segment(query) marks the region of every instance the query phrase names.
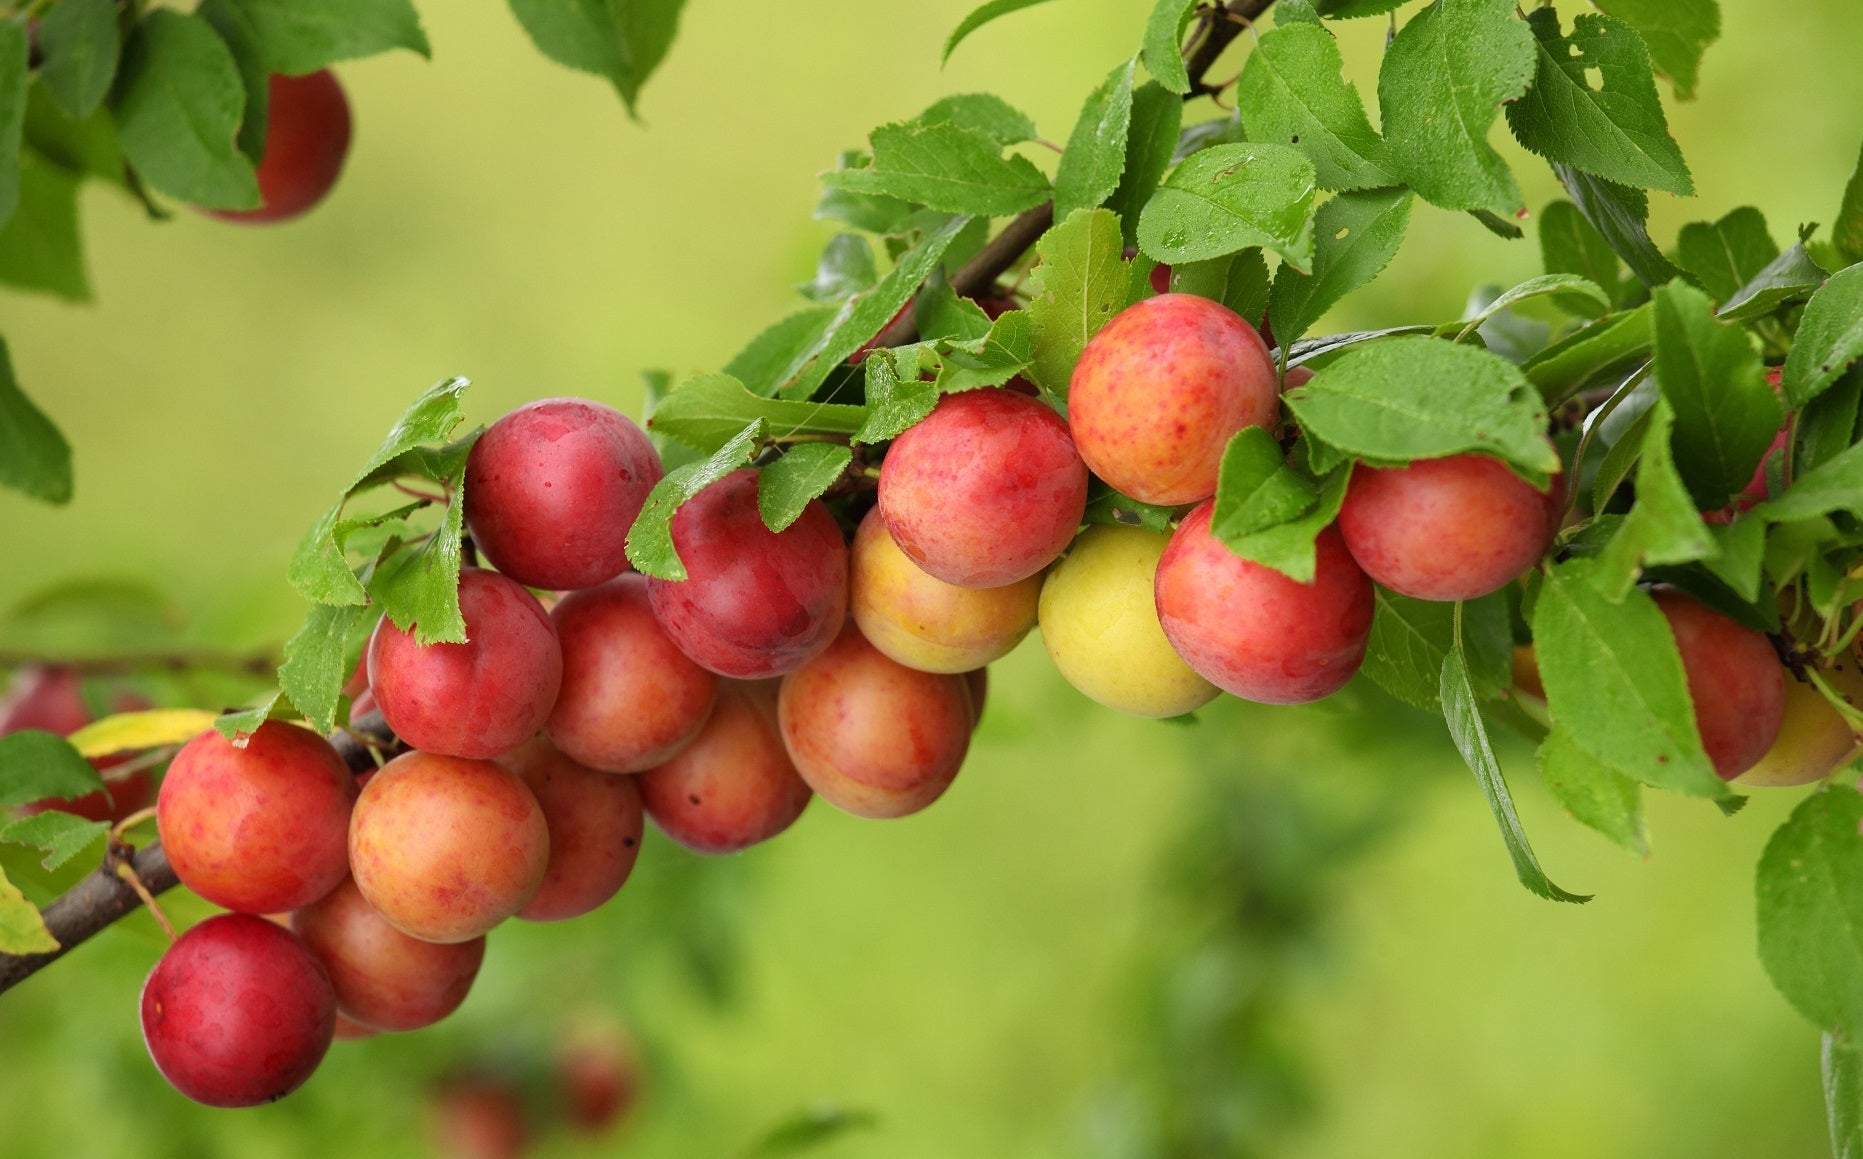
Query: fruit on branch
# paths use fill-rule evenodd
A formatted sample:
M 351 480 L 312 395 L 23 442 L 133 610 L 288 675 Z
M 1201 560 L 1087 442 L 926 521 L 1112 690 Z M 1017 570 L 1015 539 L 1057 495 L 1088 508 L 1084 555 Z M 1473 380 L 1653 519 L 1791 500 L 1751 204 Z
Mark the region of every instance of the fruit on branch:
M 1744 626 L 1675 589 L 1660 586 L 1649 593 L 1666 618 L 1680 654 L 1702 744 L 1716 771 L 1725 780 L 1733 780 L 1756 764 L 1779 737 L 1785 713 L 1787 674 L 1765 634 Z
M 1213 501 L 1205 501 L 1183 519 L 1160 560 L 1155 583 L 1157 613 L 1168 641 L 1196 672 L 1227 692 L 1261 703 L 1288 704 L 1317 700 L 1338 690 L 1356 673 L 1367 647 L 1374 608 L 1372 584 L 1352 558 L 1337 530 L 1329 526 L 1316 537 L 1314 580 L 1303 584 L 1269 567 L 1238 557 L 1210 533 Z
M 1733 780 L 1744 786 L 1791 787 L 1822 780 L 1860 754 L 1859 738 L 1850 723 L 1810 681 L 1786 675 L 1784 707 L 1777 738 L 1757 762 Z M 1852 707 L 1863 707 L 1863 675 L 1854 659 L 1847 656 L 1817 671 Z
M 1131 526 L 1099 525 L 1089 527 L 1049 573 L 1040 592 L 1041 637 L 1054 664 L 1068 682 L 1095 701 L 1122 712 L 1149 717 L 1179 716 L 1215 698 L 1219 689 L 1197 674 L 1173 649 L 1160 626 L 1153 586 L 1158 564 L 1171 538 L 1166 534 Z
M 694 852 L 713 854 L 733 853 L 778 835 L 796 821 L 813 795 L 794 767 L 777 726 L 774 689 L 770 684 L 725 683 L 721 686 L 716 708 L 697 740 L 665 764 L 636 778 L 646 813 L 667 836 Z
M 864 515 L 853 541 L 850 566 L 850 611 L 863 636 L 890 658 L 909 667 L 936 673 L 962 673 L 978 668 L 1010 652 L 1035 624 L 1042 581 L 1037 575 L 992 588 L 966 588 L 944 582 L 921 569 L 894 543 L 877 506 Z
M 977 588 L 1005 586 L 1037 574 L 1063 552 L 1079 525 L 1085 506 L 1088 475 L 1064 420 L 1052 409 L 1033 398 L 997 387 L 943 396 L 928 417 L 895 439 L 883 463 L 878 486 L 878 506 L 893 541 L 920 568 L 946 583 Z
M 663 476 L 662 462 L 646 436 L 633 421 L 608 406 L 578 398 L 550 398 L 520 406 L 490 425 L 469 453 L 464 483 L 465 519 L 477 547 L 495 568 L 522 584 L 543 589 L 572 590 L 596 586 L 626 571 L 625 538 L 654 484 Z
M 1500 589 L 1536 564 L 1551 543 L 1562 488 L 1536 489 L 1496 459 L 1474 454 L 1459 454 L 1386 469 L 1361 465 L 1355 467 L 1336 525 L 1354 559 L 1373 580 L 1398 593 L 1422 600 L 1453 601 L 1474 599 Z
M 810 500 L 797 520 L 779 534 L 765 527 L 757 506 L 758 472 L 745 467 L 708 486 L 675 513 L 670 527 L 675 548 L 689 575 L 684 581 L 648 580 L 651 610 L 674 643 L 695 662 L 716 674 L 741 679 L 762 679 L 787 673 L 827 647 L 841 629 L 847 606 L 848 551 L 834 518 L 819 500 Z
M 546 727 L 554 746 L 582 765 L 612 773 L 633 773 L 663 764 L 695 737 L 709 715 L 717 692 L 717 676 L 688 658 L 670 638 L 652 612 L 646 577 L 630 572 L 595 588 L 569 593 L 550 612 L 563 652 L 563 679 Z
M 1194 294 L 1165 294 L 1131 305 L 1106 324 L 1086 345 L 1073 371 L 1068 393 L 1069 425 L 1086 466 L 1115 489 L 1143 502 L 1171 506 L 1199 502 L 1215 494 L 1221 457 L 1232 435 L 1247 426 L 1273 428 L 1280 412 L 1279 381 L 1269 350 L 1254 327 L 1221 304 Z
M 141 1020 L 145 1044 L 158 1070 L 177 1091 L 202 1104 L 219 1107 L 246 1107 L 274 1101 L 296 1090 L 315 1070 L 332 1041 L 336 1016 L 335 998 L 326 969 L 298 937 L 264 918 L 243 914 L 225 914 L 207 919 L 186 932 L 165 952 L 148 977 L 141 994 Z
M 368 647 L 369 685 L 388 727 L 412 747 L 444 755 L 483 759 L 507 753 L 537 733 L 549 718 L 562 678 L 562 653 L 552 622 L 535 597 L 510 578 L 480 568 L 462 569 L 457 593 L 468 640 L 464 643 L 418 644 L 414 632 L 401 630 L 385 615 L 377 625 Z
M 350 109 L 342 88 L 332 72 L 326 69 L 300 76 L 273 74 L 268 81 L 268 111 L 263 155 L 255 170 L 262 203 L 251 210 L 212 211 L 212 216 L 229 221 L 252 224 L 276 223 L 304 214 L 325 197 L 338 178 L 350 144 L 352 128 Z
M 33 728 L 66 736 L 91 722 L 92 716 L 84 701 L 81 675 L 73 668 L 61 665 L 24 664 L 15 674 L 9 696 L 0 712 L 0 735 Z M 20 815 L 31 815 L 51 810 L 66 812 L 94 821 L 118 821 L 148 806 L 155 789 L 148 770 L 137 770 L 119 778 L 110 778 L 107 788 L 71 798 L 50 798 L 25 804 L 19 808 Z M 134 711 L 148 707 L 147 702 L 130 693 L 116 696 L 114 706 L 117 711 Z M 91 761 L 101 774 L 122 763 L 127 757 L 110 757 Z
M 452 943 L 474 939 L 518 912 L 539 888 L 549 864 L 549 835 L 546 819 L 534 795 L 518 777 L 494 763 L 415 750 L 391 760 L 370 780 L 356 803 L 349 840 L 351 872 L 364 897 L 398 930 L 425 941 Z
M 352 879 L 346 879 L 333 892 L 292 914 L 291 927 L 323 964 L 333 986 L 338 1012 L 366 1028 L 383 1031 L 408 1031 L 431 1025 L 456 1010 L 466 997 L 482 964 L 486 943 L 483 936 L 447 945 L 415 939 L 395 928 L 370 905 Z
M 799 774 L 817 794 L 848 813 L 875 819 L 899 817 L 924 809 L 945 792 L 963 762 L 973 725 L 973 708 L 965 676 L 920 672 L 891 660 L 850 626 L 825 653 L 783 679 L 777 712 L 784 742 Z
M 548 865 L 541 885 L 516 916 L 531 921 L 558 921 L 589 913 L 616 894 L 631 873 L 638 855 L 643 826 L 641 797 L 634 778 L 588 768 L 558 751 L 547 738 L 539 736 L 498 762 L 519 776 L 537 799 L 549 831 Z
M 163 847 L 179 881 L 208 901 L 239 912 L 258 913 L 291 910 L 312 903 L 334 889 L 348 873 L 347 838 L 357 787 L 348 767 L 328 741 L 305 728 L 279 721 L 266 721 L 239 748 L 210 728 L 189 741 L 172 760 L 157 799 L 157 824 Z

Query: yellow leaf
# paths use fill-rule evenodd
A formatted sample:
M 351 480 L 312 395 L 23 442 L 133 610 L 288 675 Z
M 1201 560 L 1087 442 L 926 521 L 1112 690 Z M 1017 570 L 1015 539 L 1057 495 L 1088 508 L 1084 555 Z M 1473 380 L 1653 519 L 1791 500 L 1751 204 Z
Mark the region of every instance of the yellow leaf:
M 117 753 L 182 744 L 213 725 L 215 713 L 194 709 L 160 709 L 117 714 L 96 721 L 71 734 L 67 740 L 85 757 L 93 759 Z

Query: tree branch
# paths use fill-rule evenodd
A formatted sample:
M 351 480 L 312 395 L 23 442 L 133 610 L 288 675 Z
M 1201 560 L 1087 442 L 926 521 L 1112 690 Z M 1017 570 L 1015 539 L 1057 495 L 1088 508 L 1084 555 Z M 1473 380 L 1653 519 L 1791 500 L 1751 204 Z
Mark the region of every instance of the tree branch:
M 70 951 L 111 924 L 135 911 L 142 903 L 135 890 L 116 873 L 119 865 L 128 864 L 151 895 L 161 894 L 179 883 L 158 840 L 132 853 L 124 845 L 107 848 L 104 864 L 43 909 L 44 923 L 61 948 L 44 954 L 16 955 L 0 954 L 0 992 L 6 991 Z M 403 748 L 375 711 L 352 723 L 352 731 L 338 730 L 328 737 L 351 771 L 359 774 L 376 768 L 375 758 L 365 736 L 382 745 L 385 755 L 392 755 Z

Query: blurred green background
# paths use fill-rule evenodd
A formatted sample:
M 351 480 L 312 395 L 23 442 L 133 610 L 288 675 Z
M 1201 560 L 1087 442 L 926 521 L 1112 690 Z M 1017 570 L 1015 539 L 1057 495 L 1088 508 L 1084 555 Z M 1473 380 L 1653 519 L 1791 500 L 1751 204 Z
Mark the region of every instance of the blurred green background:
M 1118 719 L 1065 688 L 1033 639 L 996 670 L 990 710 L 964 774 L 936 809 L 889 825 L 857 821 L 818 803 L 783 839 L 726 862 L 703 864 L 651 841 L 638 878 L 601 914 L 561 926 L 503 928 L 467 1006 L 431 1032 L 338 1045 L 316 1079 L 281 1105 L 238 1113 L 197 1109 L 162 1085 L 142 1053 L 134 998 L 161 945 L 147 921 L 128 922 L 0 1001 L 0 1155 L 420 1155 L 426 1081 L 460 1058 L 536 1058 L 564 1022 L 610 1012 L 627 1020 L 648 1055 L 649 1098 L 627 1131 L 603 1142 L 547 1141 L 544 1154 L 733 1155 L 819 1100 L 874 1116 L 821 1149 L 828 1156 L 1286 1155 L 1291 1156 L 1811 1156 L 1825 1153 L 1814 1034 L 1770 988 L 1753 954 L 1752 864 L 1798 793 L 1766 793 L 1731 820 L 1700 803 L 1652 799 L 1653 859 L 1639 864 L 1558 815 L 1517 744 L 1501 754 L 1544 865 L 1593 904 L 1556 907 L 1518 888 L 1480 796 L 1437 724 L 1355 686 L 1332 704 L 1278 712 L 1229 703 L 1189 728 Z M 354 152 L 333 200 L 287 228 L 241 230 L 186 213 L 158 227 L 123 197 L 92 187 L 82 203 L 97 304 L 80 309 L 5 293 L 0 318 L 20 378 L 76 446 L 78 499 L 54 512 L 0 492 L 0 606 L 72 576 L 143 576 L 174 594 L 204 639 L 237 648 L 278 643 L 303 612 L 282 577 L 293 544 L 414 393 L 447 373 L 471 376 L 474 422 L 541 395 L 584 394 L 639 413 L 641 368 L 710 369 L 787 309 L 831 228 L 810 218 L 817 172 L 876 125 L 956 91 L 998 91 L 1063 140 L 1085 93 L 1136 44 L 1149 3 L 1063 0 L 986 27 L 940 72 L 937 46 L 972 3 L 752 5 L 692 0 L 680 40 L 631 124 L 611 92 L 540 58 L 502 5 L 427 2 L 432 63 L 402 53 L 340 68 L 358 124 Z M 1655 236 L 1748 202 L 1764 207 L 1777 237 L 1833 213 L 1863 130 L 1863 10 L 1848 2 L 1735 3 L 1703 68 L 1700 100 L 1669 107 L 1701 196 L 1655 198 Z M 1472 283 L 1516 281 L 1539 271 L 1535 241 L 1501 242 L 1465 217 L 1418 206 L 1408 244 L 1384 279 L 1339 310 L 1335 328 L 1455 317 Z M 1384 21 L 1344 26 L 1351 75 L 1369 91 Z M 1556 195 L 1547 172 L 1507 144 L 1534 208 Z

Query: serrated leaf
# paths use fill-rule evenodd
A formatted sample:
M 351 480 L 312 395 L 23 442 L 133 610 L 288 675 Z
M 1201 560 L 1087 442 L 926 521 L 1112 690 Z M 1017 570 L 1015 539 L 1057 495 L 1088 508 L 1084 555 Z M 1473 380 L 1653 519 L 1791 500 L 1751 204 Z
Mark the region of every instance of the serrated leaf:
M 1231 437 L 1222 457 L 1210 532 L 1225 543 L 1297 519 L 1318 505 L 1319 486 L 1288 463 L 1285 455 L 1269 433 L 1258 427 L 1246 427 Z
M 70 301 L 84 301 L 90 297 L 81 248 L 76 201 L 82 175 L 50 162 L 29 147 L 23 150 L 19 201 L 16 211 L 0 230 L 0 281 L 17 287 L 47 292 Z
M 1693 182 L 1678 146 L 1670 136 L 1645 44 L 1632 26 L 1602 13 L 1578 14 L 1569 36 L 1561 34 L 1558 15 L 1552 8 L 1538 8 L 1526 17 L 1537 44 L 1537 72 L 1531 89 L 1505 111 L 1517 139 L 1530 151 L 1625 186 L 1658 188 L 1685 196 L 1693 193 Z M 1593 71 L 1602 79 L 1595 90 L 1587 79 Z
M 85 725 L 66 738 L 82 757 L 93 760 L 118 754 L 183 744 L 211 726 L 216 714 L 205 710 L 189 709 L 155 709 L 114 714 Z
M 43 730 L 27 729 L 0 736 L 0 810 L 49 798 L 75 798 L 102 788 L 103 783 L 96 769 L 64 738 Z
M 1832 241 L 1844 259 L 1852 263 L 1863 262 L 1863 148 L 1860 148 L 1857 165 L 1846 185 L 1842 201 L 1832 228 Z
M 334 727 L 342 686 L 352 670 L 346 654 L 346 642 L 365 610 L 355 605 L 336 607 L 314 603 L 297 633 L 285 644 L 285 658 L 277 673 L 281 691 L 317 732 L 328 733 Z
M 1536 55 L 1533 37 L 1508 0 L 1437 0 L 1406 23 L 1387 47 L 1377 87 L 1388 153 L 1384 164 L 1427 201 L 1452 210 L 1484 209 L 1509 217 L 1523 207 L 1521 192 L 1507 165 L 1487 142 L 1488 133 L 1503 104 L 1522 95 L 1534 75 Z
M 814 218 L 840 220 L 858 229 L 888 237 L 900 235 L 916 209 L 911 203 L 894 198 L 856 193 L 824 186 L 813 214 Z M 837 168 L 845 169 L 865 167 L 871 163 L 871 156 L 862 150 L 842 151 L 837 162 Z
M 1205 121 L 1181 127 L 1178 141 L 1171 158 L 1173 163 L 1181 162 L 1196 152 L 1219 145 L 1241 143 L 1247 141 L 1247 135 L 1239 116 L 1233 114 L 1227 118 Z
M 72 496 L 73 484 L 70 446 L 54 424 L 21 390 L 14 374 L 6 341 L 0 338 L 0 486 L 9 487 L 35 499 L 56 505 L 67 503 Z
M 1171 291 L 1198 295 L 1221 303 L 1252 324 L 1259 324 L 1269 303 L 1270 284 L 1266 263 L 1259 249 L 1251 247 L 1236 254 L 1200 262 L 1179 264 L 1172 267 Z
M 864 364 L 868 418 L 853 438 L 853 442 L 868 445 L 889 441 L 928 416 L 942 394 L 935 382 L 922 381 L 917 378 L 901 379 L 892 351 L 874 351 Z
M 1037 263 L 1029 277 L 1033 294 L 1028 310 L 1033 345 L 1031 375 L 1047 391 L 1064 398 L 1074 366 L 1087 341 L 1128 303 L 1128 263 L 1122 259 L 1123 241 L 1117 218 L 1108 210 L 1077 211 L 1048 230 L 1034 245 Z
M 1457 604 L 1417 600 L 1378 587 L 1374 589 L 1375 612 L 1363 670 L 1370 679 L 1397 698 L 1426 711 L 1441 711 L 1440 680 L 1443 664 L 1453 646 Z M 1464 651 L 1471 683 L 1480 698 L 1496 697 L 1511 680 L 1511 634 L 1506 603 L 1498 594 L 1462 604 Z
M 24 18 L 10 16 L 0 19 L 0 225 L 6 224 L 15 214 L 21 195 L 21 157 L 30 78 L 29 65 L 29 39 Z
M 1166 535 L 1172 531 L 1177 509 L 1144 503 L 1118 492 L 1100 480 L 1094 479 L 1090 481 L 1087 504 L 1081 520 L 1083 524 L 1106 524 L 1140 527 Z
M 670 522 L 678 508 L 706 487 L 750 463 L 760 445 L 767 441 L 766 425 L 761 419 L 754 421 L 707 459 L 669 471 L 651 491 L 627 538 L 627 555 L 634 567 L 644 575 L 674 581 L 685 580 L 688 574 L 674 547 Z
M 852 458 L 851 448 L 843 444 L 817 442 L 794 445 L 780 458 L 760 469 L 758 480 L 758 509 L 766 527 L 773 532 L 781 532 L 800 518 L 808 503 L 820 496 L 842 476 Z
M 1773 835 L 1759 860 L 1756 888 L 1759 957 L 1779 992 L 1813 1024 L 1853 1040 L 1863 1035 L 1863 833 L 1863 796 L 1849 787 L 1832 785 L 1807 797 Z
M 1702 567 L 1719 579 L 1741 599 L 1753 604 L 1759 600 L 1766 543 L 1766 523 L 1760 518 L 1740 517 L 1725 525 L 1709 525 L 1708 530 L 1714 544 L 1714 551 L 1700 561 Z
M 1520 368 L 1549 404 L 1559 403 L 1593 384 L 1621 377 L 1646 360 L 1653 345 L 1653 311 L 1647 304 L 1600 318 L 1532 356 Z
M 1796 522 L 1839 511 L 1863 517 L 1863 443 L 1851 446 L 1814 469 L 1798 476 L 1784 493 L 1755 507 L 1752 513 L 1773 523 Z
M 1405 0 L 1316 0 L 1315 9 L 1320 16 L 1336 19 L 1346 19 L 1386 14 L 1402 5 Z
M 944 45 L 941 57 L 941 65 L 947 63 L 954 50 L 975 31 L 987 24 L 1005 15 L 1043 3 L 1049 0 L 990 0 L 969 13 L 950 34 Z
M 949 122 L 926 124 L 908 122 L 881 126 L 872 133 L 873 162 L 866 168 L 833 170 L 822 175 L 823 183 L 831 188 L 910 201 L 943 212 L 968 215 L 1003 216 L 1017 214 L 1048 199 L 1051 190 L 1047 178 L 1024 156 L 1003 157 L 1000 145 L 986 134 Z
M 1383 141 L 1371 127 L 1356 89 L 1343 78 L 1343 58 L 1331 33 L 1316 24 L 1284 23 L 1262 37 L 1249 55 L 1236 89 L 1236 106 L 1251 140 L 1276 142 L 1297 148 L 1312 161 L 1319 185 L 1330 190 L 1352 190 L 1396 185 L 1399 179 L 1382 163 L 1387 149 Z
M 1550 274 L 1566 273 L 1580 276 L 1605 290 L 1613 304 L 1621 300 L 1623 277 L 1618 257 L 1606 241 L 1571 202 L 1560 200 L 1548 204 L 1539 216 L 1539 235 L 1543 267 Z M 1579 299 L 1575 309 L 1573 299 L 1556 299 L 1563 309 L 1575 313 L 1588 309 L 1588 302 Z
M 1489 321 L 1520 302 L 1542 296 L 1557 296 L 1584 302 L 1588 308 L 1586 316 L 1595 316 L 1609 310 L 1611 302 L 1603 288 L 1586 278 L 1573 274 L 1560 273 L 1535 276 L 1504 291 L 1490 300 L 1471 316 L 1456 325 L 1457 334 L 1464 335 L 1479 329 Z
M 3 869 L 0 869 L 0 953 L 9 954 L 49 953 L 60 949 L 59 944 L 46 927 L 40 911 L 8 879 Z
M 1149 81 L 1133 90 L 1130 123 L 1127 134 L 1124 165 L 1117 188 L 1105 202 L 1107 207 L 1119 215 L 1127 245 L 1136 247 L 1138 223 L 1143 206 L 1150 198 L 1170 166 L 1181 128 L 1184 101 L 1154 81 Z
M 261 53 L 271 71 L 296 75 L 313 72 L 337 62 L 404 48 L 429 57 L 430 47 L 411 0 L 231 0 L 244 14 L 256 36 Z
M 367 590 L 372 600 L 398 628 L 412 632 L 418 645 L 467 642 L 466 630 L 458 599 L 459 576 L 463 560 L 463 513 L 465 494 L 463 470 L 454 485 L 440 526 L 424 542 L 393 554 L 379 563 Z
M 1748 483 L 1784 419 L 1772 390 L 1766 383 L 1760 357 L 1743 329 L 1716 321 L 1708 295 L 1679 280 L 1658 288 L 1654 296 L 1654 363 L 1657 380 L 1675 415 L 1674 461 L 1697 506 L 1704 511 L 1718 508 Z
M 94 821 L 56 810 L 49 810 L 0 825 L 0 841 L 32 846 L 47 851 L 41 865 L 48 870 L 58 869 L 94 844 L 112 828 L 109 821 Z
M 1645 42 L 1656 68 L 1671 79 L 1678 97 L 1686 100 L 1694 95 L 1700 60 L 1706 47 L 1720 37 L 1720 16 L 1717 0 L 1593 0 L 1597 7 L 1635 27 Z
M 969 342 L 939 344 L 945 348 L 936 380 L 937 389 L 943 394 L 1003 385 L 1029 368 L 1033 360 L 1032 316 L 1025 310 L 1012 310 L 999 314 L 982 337 Z
M 806 309 L 787 316 L 763 330 L 724 366 L 723 372 L 745 383 L 752 393 L 764 397 L 774 395 L 781 384 L 801 372 L 819 351 L 842 316 L 836 305 L 825 305 Z
M 60 0 L 39 20 L 38 39 L 43 58 L 40 75 L 50 97 L 72 118 L 83 120 L 102 103 L 114 78 L 121 48 L 115 0 Z
M 1214 146 L 1192 154 L 1169 175 L 1142 210 L 1138 231 L 1139 248 L 1150 258 L 1171 263 L 1212 259 L 1253 246 L 1271 249 L 1297 268 L 1310 269 L 1314 243 L 1309 223 L 1316 187 L 1311 161 L 1293 148 L 1271 144 L 1240 143 Z
M 1191 83 L 1182 55 L 1183 35 L 1198 0 L 1156 0 L 1147 22 L 1142 44 L 1141 57 L 1152 77 L 1168 91 L 1181 95 L 1191 93 Z
M 929 107 L 915 119 L 918 124 L 925 125 L 947 122 L 981 133 L 1002 147 L 1034 139 L 1038 131 L 1031 118 L 999 96 L 987 93 L 953 94 L 941 99 Z
M 1315 247 L 1311 275 L 1283 263 L 1275 277 L 1268 312 L 1276 340 L 1284 345 L 1298 339 L 1332 307 L 1348 294 L 1375 279 L 1395 255 L 1404 237 L 1412 199 L 1410 191 L 1401 187 L 1339 194 L 1321 206 L 1314 220 Z
M 1784 368 L 1783 389 L 1788 406 L 1797 410 L 1833 384 L 1852 364 L 1863 358 L 1863 264 L 1856 264 L 1834 274 L 1809 298 Z
M 278 716 L 282 711 L 279 705 L 282 693 L 275 690 L 268 693 L 249 707 L 220 714 L 213 720 L 213 727 L 222 736 L 237 747 L 243 747 L 252 734 L 268 720 Z
M 990 315 L 972 300 L 958 297 L 946 282 L 937 282 L 926 287 L 914 301 L 914 314 L 921 342 L 936 342 L 941 339 L 956 342 L 972 342 L 987 336 L 993 325 Z
M 1590 900 L 1590 895 L 1571 894 L 1552 883 L 1538 863 L 1516 813 L 1504 777 L 1492 750 L 1469 677 L 1459 638 L 1444 660 L 1440 676 L 1440 694 L 1445 722 L 1454 743 L 1474 775 L 1495 818 L 1520 883 L 1536 895 L 1554 901 L 1581 903 Z
M 1543 486 L 1561 464 L 1544 433 L 1546 417 L 1539 397 L 1516 366 L 1482 349 L 1427 338 L 1399 337 L 1349 350 L 1285 398 L 1303 429 L 1331 447 L 1357 457 L 1390 464 L 1473 451 L 1500 457 L 1536 486 Z
M 815 302 L 834 303 L 872 288 L 879 278 L 871 246 L 864 236 L 851 233 L 840 233 L 831 238 L 818 261 L 814 279 L 797 288 L 803 296 Z
M 1637 781 L 1603 763 L 1575 744 L 1566 729 L 1555 727 L 1538 749 L 1539 771 L 1553 797 L 1576 820 L 1633 853 L 1647 856 L 1649 849 L 1641 812 L 1641 786 Z
M 1766 266 L 1724 304 L 1719 313 L 1724 320 L 1743 323 L 1767 316 L 1790 304 L 1803 301 L 1814 294 L 1827 280 L 1826 272 L 1812 260 L 1801 242 L 1791 246 Z
M 1312 583 L 1316 568 L 1315 539 L 1336 519 L 1346 491 L 1349 472 L 1342 469 L 1334 472 L 1319 482 L 1318 501 L 1307 513 L 1297 518 L 1242 535 L 1231 537 L 1222 541 L 1232 553 L 1276 570 L 1300 583 Z
M 1629 592 L 1645 565 L 1686 563 L 1712 556 L 1717 549 L 1675 465 L 1672 432 L 1675 417 L 1667 397 L 1659 398 L 1649 412 L 1638 449 L 1635 504 L 1598 558 L 1590 581 L 1609 598 L 1616 599 Z
M 1598 761 L 1646 784 L 1699 796 L 1721 797 L 1729 794 L 1703 750 L 1677 646 L 1664 617 L 1648 594 L 1634 588 L 1619 600 L 1598 589 L 1593 562 L 1575 558 L 1545 571 L 1531 617 L 1536 657 L 1554 727 L 1565 729 L 1571 742 Z
M 752 420 L 766 420 L 772 438 L 808 434 L 851 435 L 860 429 L 866 418 L 865 406 L 761 398 L 751 393 L 741 382 L 727 374 L 702 374 L 687 380 L 661 400 L 649 421 L 649 428 L 709 454 L 739 434 Z
M 1692 276 L 1719 302 L 1728 302 L 1781 254 L 1779 248 L 1770 235 L 1763 214 L 1754 207 L 1744 206 L 1730 212 L 1714 222 L 1696 222 L 1683 226 L 1678 237 L 1676 264 Z
M 1657 248 L 1647 232 L 1648 202 L 1643 190 L 1622 186 L 1560 162 L 1552 162 L 1552 168 L 1576 206 L 1642 283 L 1651 287 L 1669 280 L 1679 272 Z
M 1137 58 L 1119 64 L 1085 101 L 1064 151 L 1055 176 L 1053 196 L 1056 220 L 1063 220 L 1076 209 L 1092 209 L 1108 199 L 1118 187 L 1125 165 L 1127 137 L 1133 110 L 1133 82 Z
M 1860 406 L 1863 402 L 1863 368 L 1854 367 L 1798 413 L 1793 427 L 1796 444 L 1795 472 L 1801 476 L 1816 469 L 1843 452 L 1851 445 L 1857 432 Z
M 253 209 L 261 198 L 252 165 L 235 141 L 245 109 L 245 86 L 230 50 L 204 19 L 159 8 L 147 14 L 126 43 L 112 103 L 122 150 L 141 178 L 158 191 L 208 209 Z

